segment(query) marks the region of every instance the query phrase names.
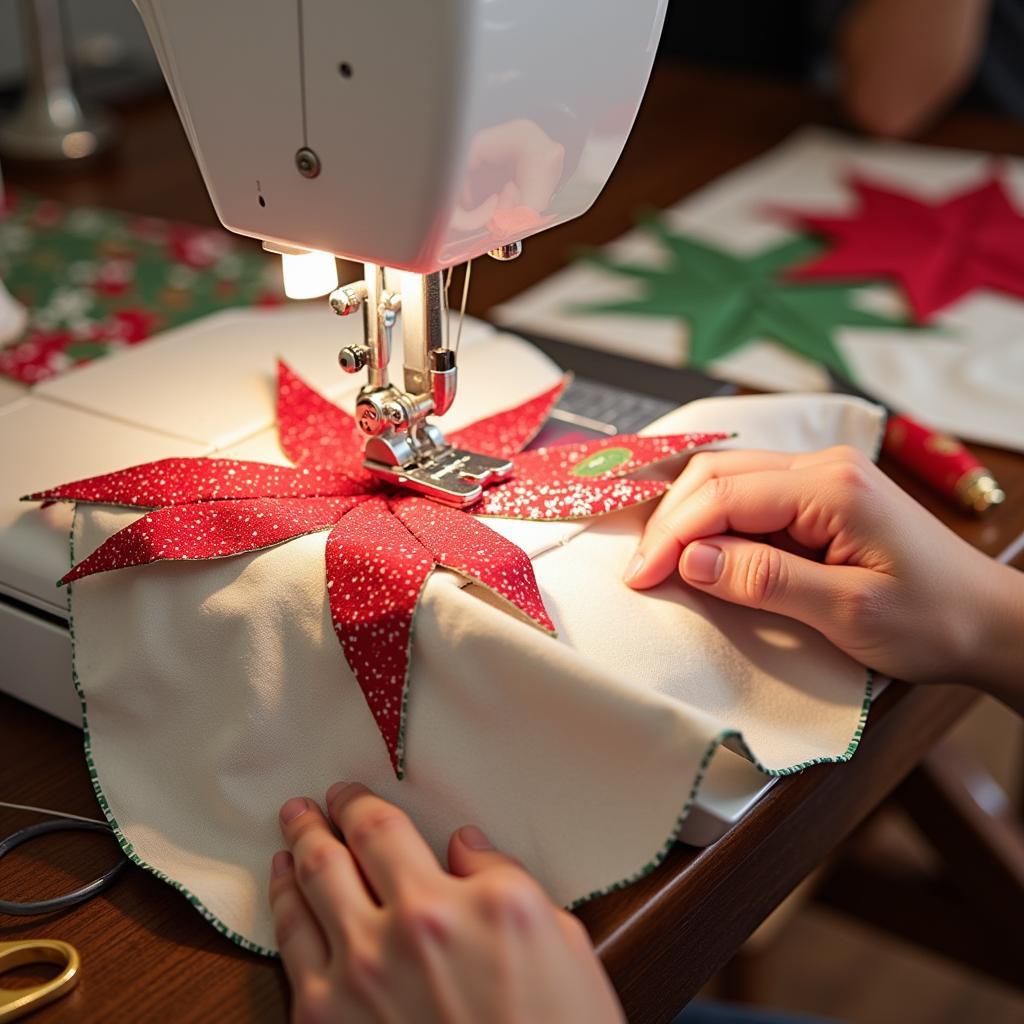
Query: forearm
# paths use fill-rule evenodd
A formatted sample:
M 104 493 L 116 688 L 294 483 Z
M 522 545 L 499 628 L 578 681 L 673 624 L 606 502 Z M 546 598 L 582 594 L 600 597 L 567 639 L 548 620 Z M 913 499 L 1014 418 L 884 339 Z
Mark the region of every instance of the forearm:
M 840 68 L 843 101 L 853 121 L 870 132 L 890 136 L 906 136 L 918 131 L 963 89 L 975 68 L 984 40 L 991 0 L 862 0 L 854 6 L 841 25 L 836 47 Z
M 975 683 L 1024 716 L 1024 573 L 1006 566 L 993 565 L 983 582 L 979 603 L 979 611 L 983 619 L 981 624 L 982 634 L 975 668 L 976 678 L 963 680 Z

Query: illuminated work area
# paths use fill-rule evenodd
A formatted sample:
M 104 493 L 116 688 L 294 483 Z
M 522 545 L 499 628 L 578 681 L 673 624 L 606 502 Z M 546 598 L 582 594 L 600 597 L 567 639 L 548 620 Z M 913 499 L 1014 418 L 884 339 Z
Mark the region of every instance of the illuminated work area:
M 348 0 L 18 0 L 0 8 L 0 1020 L 488 1021 L 1015 1022 L 1024 1010 L 1017 936 L 1024 900 L 1020 759 L 1024 735 L 1024 44 L 1016 1 L 838 0 L 776 5 L 674 1 Z

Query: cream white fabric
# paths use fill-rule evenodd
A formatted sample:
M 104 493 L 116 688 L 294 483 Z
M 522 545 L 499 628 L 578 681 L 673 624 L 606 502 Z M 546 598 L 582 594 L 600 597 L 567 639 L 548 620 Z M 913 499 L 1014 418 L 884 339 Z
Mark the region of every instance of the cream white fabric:
M 535 554 L 536 577 L 561 634 L 557 641 L 492 605 L 487 594 L 441 571 L 428 583 L 416 618 L 407 735 L 407 779 L 395 781 L 384 746 L 331 628 L 324 584 L 324 534 L 308 536 L 260 553 L 201 563 L 159 564 L 89 578 L 75 585 L 72 596 L 77 676 L 85 695 L 90 749 L 107 808 L 135 857 L 189 893 L 194 903 L 236 941 L 266 951 L 275 946 L 264 891 L 271 854 L 280 846 L 275 810 L 285 798 L 302 793 L 318 798 L 335 779 L 360 779 L 408 810 L 441 856 L 453 828 L 474 821 L 535 872 L 557 901 L 568 904 L 650 869 L 673 837 L 703 763 L 724 735 L 737 732 L 758 762 L 775 771 L 847 754 L 861 719 L 867 673 L 810 630 L 766 614 L 728 607 L 669 582 L 645 596 L 629 591 L 619 579 L 646 513 L 632 510 L 583 531 L 515 524 L 517 539 Z M 839 397 L 774 397 L 701 400 L 668 416 L 658 429 L 724 428 L 741 432 L 735 444 L 802 451 L 844 441 L 874 454 L 882 423 L 877 408 Z M 125 511 L 82 508 L 76 518 L 75 553 L 80 558 L 133 516 Z
M 857 379 L 870 394 L 934 426 L 970 440 L 1024 451 L 1024 301 L 994 293 L 975 291 L 934 318 L 935 332 L 925 333 L 896 329 L 842 328 L 836 339 Z M 844 181 L 856 172 L 934 203 L 982 182 L 990 171 L 987 154 L 895 143 L 867 142 L 821 129 L 808 127 L 764 156 L 729 174 L 665 212 L 669 225 L 741 254 L 776 245 L 792 234 L 791 226 L 765 212 L 777 206 L 841 215 L 850 211 L 855 201 Z M 570 312 L 578 304 L 632 297 L 637 284 L 588 265 L 577 265 L 553 275 L 492 312 L 497 321 L 514 329 L 531 330 L 655 362 L 678 366 L 686 352 L 686 330 L 677 319 L 602 314 L 581 315 Z M 828 390 L 828 378 L 818 366 L 771 342 L 762 340 L 743 347 L 709 367 L 713 374 L 760 390 Z M 615 258 L 656 264 L 660 247 L 645 233 L 633 230 L 607 247 Z M 858 302 L 881 313 L 906 314 L 905 306 L 896 289 L 881 285 L 862 288 Z M 1002 160 L 1003 179 L 1019 210 L 1024 210 L 1024 161 Z

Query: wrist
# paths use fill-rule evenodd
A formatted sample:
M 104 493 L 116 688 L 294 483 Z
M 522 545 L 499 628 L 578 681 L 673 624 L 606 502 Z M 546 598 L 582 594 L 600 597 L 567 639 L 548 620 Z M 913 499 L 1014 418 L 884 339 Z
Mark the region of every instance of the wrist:
M 989 563 L 988 570 L 979 581 L 981 585 L 979 608 L 981 631 L 975 654 L 977 659 L 970 668 L 973 678 L 968 679 L 1024 716 L 1024 573 L 1004 565 Z

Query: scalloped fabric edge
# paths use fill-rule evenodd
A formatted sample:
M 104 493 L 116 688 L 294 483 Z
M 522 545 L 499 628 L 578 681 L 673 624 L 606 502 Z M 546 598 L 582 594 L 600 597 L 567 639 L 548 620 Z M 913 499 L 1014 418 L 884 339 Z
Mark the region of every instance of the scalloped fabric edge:
M 697 797 L 706 772 L 717 750 L 727 741 L 734 740 L 753 765 L 770 777 L 784 777 L 821 763 L 844 763 L 850 760 L 859 745 L 872 703 L 875 672 L 866 669 L 865 690 L 857 725 L 845 751 L 838 755 L 826 755 L 780 769 L 769 769 L 760 763 L 738 730 L 724 730 L 712 738 L 702 758 L 682 807 L 665 841 L 637 870 L 625 877 L 571 901 L 566 907 L 573 910 L 599 897 L 625 888 L 650 874 L 660 866 L 672 848 Z M 81 706 L 84 753 L 90 780 L 99 805 L 123 853 L 132 864 L 147 871 L 182 895 L 207 923 L 232 942 L 247 951 L 267 957 L 278 958 L 279 952 L 256 944 L 231 928 L 207 907 L 191 890 L 139 856 L 117 821 L 105 796 L 91 749 L 87 700 L 77 669 L 76 658 L 76 641 L 72 603 L 73 584 L 68 584 L 68 617 L 72 651 L 72 681 Z M 78 514 L 76 506 L 71 525 L 69 541 L 70 561 L 74 565 L 74 537 Z

